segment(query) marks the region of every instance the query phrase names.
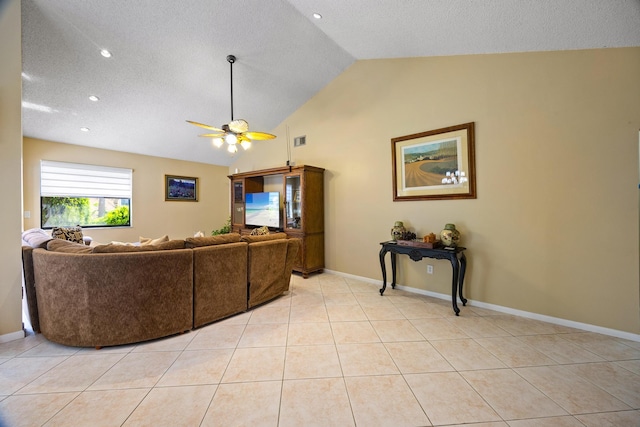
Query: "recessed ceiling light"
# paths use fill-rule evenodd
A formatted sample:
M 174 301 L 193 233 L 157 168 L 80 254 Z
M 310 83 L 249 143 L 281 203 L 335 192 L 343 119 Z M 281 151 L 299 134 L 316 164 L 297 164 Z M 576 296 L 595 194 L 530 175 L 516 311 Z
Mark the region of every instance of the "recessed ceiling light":
M 312 16 L 316 19 L 322 19 L 322 15 L 316 12 L 315 14 L 314 12 Z
M 99 97 L 95 96 L 96 95 L 93 95 L 89 96 L 89 98 L 90 100 L 95 102 L 99 101 Z
M 110 58 L 112 56 L 111 52 L 105 49 L 102 49 L 100 52 L 102 56 L 106 58 Z
M 88 132 L 91 130 L 87 127 L 81 127 L 80 130 L 84 132 Z

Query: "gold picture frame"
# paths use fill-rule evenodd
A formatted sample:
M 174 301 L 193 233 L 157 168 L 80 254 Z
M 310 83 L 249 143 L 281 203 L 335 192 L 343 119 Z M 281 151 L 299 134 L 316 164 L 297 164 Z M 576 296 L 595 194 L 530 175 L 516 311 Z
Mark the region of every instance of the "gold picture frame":
M 475 147 L 475 139 L 474 122 L 398 137 L 391 139 L 392 153 L 393 187 L 393 201 L 460 199 L 476 199 Z
M 165 201 L 189 201 L 198 202 L 198 177 L 192 177 L 169 175 L 165 175 Z

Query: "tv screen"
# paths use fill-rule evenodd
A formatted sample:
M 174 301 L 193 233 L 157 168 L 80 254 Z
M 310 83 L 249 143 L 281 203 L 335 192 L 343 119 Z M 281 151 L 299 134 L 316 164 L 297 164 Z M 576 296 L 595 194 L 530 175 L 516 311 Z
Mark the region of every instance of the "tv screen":
M 248 193 L 245 197 L 245 223 L 249 226 L 265 226 L 275 228 L 280 228 L 280 192 L 262 192 L 260 193 Z

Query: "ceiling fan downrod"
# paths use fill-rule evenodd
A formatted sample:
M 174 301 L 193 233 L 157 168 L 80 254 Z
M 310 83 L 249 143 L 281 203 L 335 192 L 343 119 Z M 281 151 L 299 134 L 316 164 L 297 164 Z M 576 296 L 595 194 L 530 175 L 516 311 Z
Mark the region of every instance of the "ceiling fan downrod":
M 233 106 L 233 64 L 236 60 L 236 57 L 233 55 L 228 55 L 226 59 L 230 64 L 230 83 L 231 105 L 231 121 L 235 120 L 234 119 Z

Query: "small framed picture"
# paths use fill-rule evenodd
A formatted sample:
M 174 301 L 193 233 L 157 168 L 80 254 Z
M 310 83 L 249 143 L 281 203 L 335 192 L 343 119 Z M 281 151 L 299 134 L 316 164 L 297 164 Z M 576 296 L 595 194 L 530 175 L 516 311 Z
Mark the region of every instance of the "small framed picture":
M 165 201 L 198 201 L 198 177 L 190 177 L 169 175 L 165 175 Z

